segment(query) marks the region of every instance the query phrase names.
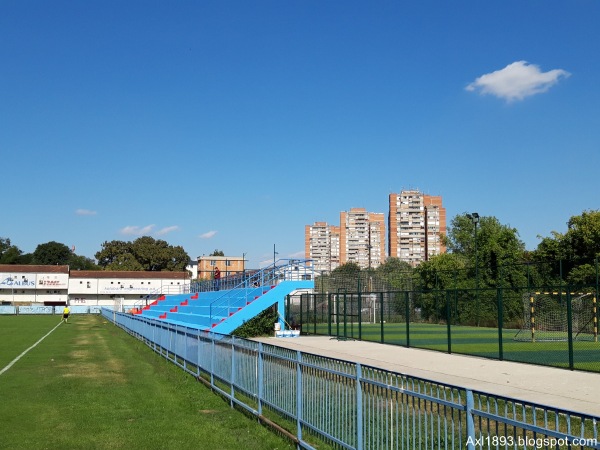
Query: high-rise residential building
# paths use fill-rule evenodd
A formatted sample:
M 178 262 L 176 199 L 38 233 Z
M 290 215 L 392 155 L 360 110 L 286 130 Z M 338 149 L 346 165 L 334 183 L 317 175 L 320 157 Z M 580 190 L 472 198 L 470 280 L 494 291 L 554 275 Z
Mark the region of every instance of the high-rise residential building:
M 319 271 L 330 272 L 340 265 L 340 226 L 329 225 L 325 222 L 315 222 L 314 225 L 305 225 L 305 255 L 307 259 L 312 259 L 312 265 L 315 271 Z
M 358 264 L 362 268 L 375 268 L 385 262 L 385 218 L 383 213 L 376 213 L 368 212 L 363 208 L 352 208 L 348 211 L 340 212 L 340 226 L 329 225 L 325 222 L 316 222 L 312 225 L 305 225 L 305 255 L 307 259 L 312 259 L 315 271 L 322 271 L 329 272 L 342 265 L 350 262 Z
M 389 216 L 388 220 L 389 246 L 388 255 L 407 262 L 413 266 L 427 260 L 432 256 L 444 253 L 446 249 L 441 240 L 441 235 L 446 235 L 446 211 L 442 204 L 442 197 L 426 195 L 417 190 L 403 190 L 400 194 L 395 193 L 389 194 Z
M 375 268 L 385 262 L 385 218 L 383 213 L 378 213 L 368 212 L 363 208 L 351 208 L 350 211 L 342 211 L 340 214 L 340 263 L 343 264 L 351 262 L 357 264 L 362 268 Z

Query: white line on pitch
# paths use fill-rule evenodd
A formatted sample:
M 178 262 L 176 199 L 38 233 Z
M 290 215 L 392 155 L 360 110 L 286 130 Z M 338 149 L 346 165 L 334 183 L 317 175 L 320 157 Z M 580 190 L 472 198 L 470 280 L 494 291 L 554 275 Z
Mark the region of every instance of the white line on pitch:
M 0 375 L 1 375 L 9 369 L 20 359 L 27 353 L 34 348 L 44 339 L 49 335 L 57 328 L 62 324 L 62 322 L 58 322 L 60 323 L 50 331 L 44 336 L 35 343 L 7 365 L 7 366 L 0 370 Z

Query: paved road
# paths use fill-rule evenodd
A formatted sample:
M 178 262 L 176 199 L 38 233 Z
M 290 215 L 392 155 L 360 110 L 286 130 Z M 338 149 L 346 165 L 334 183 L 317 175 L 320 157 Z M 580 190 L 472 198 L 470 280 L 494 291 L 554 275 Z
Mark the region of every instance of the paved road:
M 303 336 L 295 338 L 257 338 L 258 341 L 308 353 L 316 354 L 372 366 L 404 374 L 490 393 L 600 417 L 600 374 L 582 372 L 503 361 L 498 361 L 469 356 L 465 356 L 361 341 L 339 340 L 324 336 Z

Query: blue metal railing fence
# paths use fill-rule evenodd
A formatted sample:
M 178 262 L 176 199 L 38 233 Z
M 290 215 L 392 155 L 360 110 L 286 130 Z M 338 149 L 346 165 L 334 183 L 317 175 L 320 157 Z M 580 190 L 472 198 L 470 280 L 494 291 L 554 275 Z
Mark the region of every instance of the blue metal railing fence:
M 190 293 L 223 290 L 223 294 L 212 300 L 210 304 L 210 322 L 214 323 L 216 317 L 227 317 L 241 306 L 246 304 L 255 296 L 260 295 L 263 290 L 275 285 L 281 281 L 296 281 L 313 280 L 314 276 L 312 267 L 310 265 L 311 259 L 281 259 L 262 269 L 238 275 L 217 280 L 208 280 L 192 284 L 190 288 Z
M 103 309 L 102 315 L 187 372 L 204 381 L 234 404 L 271 423 L 277 423 L 293 437 L 299 448 L 333 448 L 367 450 L 384 449 L 522 449 L 533 448 L 561 449 L 565 448 L 600 449 L 598 438 L 598 417 L 485 393 L 392 372 L 378 368 L 291 350 L 240 338 L 173 325 Z
M 223 290 L 229 290 L 244 287 L 263 286 L 273 284 L 285 280 L 289 281 L 310 280 L 314 280 L 315 272 L 311 265 L 312 259 L 280 259 L 261 269 L 250 269 L 243 272 L 245 273 L 220 278 L 218 281 L 213 279 L 192 282 L 189 289 L 190 293 L 213 291 L 217 288 Z

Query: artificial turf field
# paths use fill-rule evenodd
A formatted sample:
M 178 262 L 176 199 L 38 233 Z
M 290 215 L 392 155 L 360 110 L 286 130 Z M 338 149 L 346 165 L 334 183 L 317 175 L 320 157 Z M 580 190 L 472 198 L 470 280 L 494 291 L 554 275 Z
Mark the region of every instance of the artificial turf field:
M 55 449 L 159 449 L 293 449 L 294 445 L 258 423 L 256 419 L 230 407 L 227 402 L 182 370 L 98 315 L 72 315 L 68 324 L 62 324 L 52 331 L 60 321 L 60 316 L 0 316 L 0 371 L 49 332 L 48 336 L 0 375 L 0 449 L 18 450 Z
M 383 332 L 380 324 L 362 323 L 360 329 L 357 323 L 332 324 L 331 335 L 336 336 L 406 346 L 408 342 L 410 347 L 443 351 L 448 353 L 448 326 L 425 323 L 409 323 L 410 342 L 407 340 L 406 323 L 384 323 Z M 567 341 L 543 342 L 521 342 L 514 339 L 518 330 L 504 329 L 502 334 L 503 360 L 566 368 L 569 368 L 569 346 Z M 458 326 L 451 326 L 450 351 L 454 353 L 499 359 L 499 337 L 497 328 Z M 573 369 L 600 372 L 600 342 L 591 341 L 573 341 Z M 328 335 L 328 328 L 326 324 L 304 326 L 303 331 L 316 334 Z

